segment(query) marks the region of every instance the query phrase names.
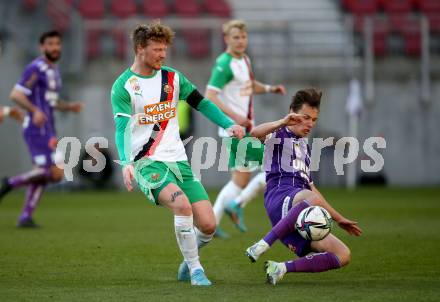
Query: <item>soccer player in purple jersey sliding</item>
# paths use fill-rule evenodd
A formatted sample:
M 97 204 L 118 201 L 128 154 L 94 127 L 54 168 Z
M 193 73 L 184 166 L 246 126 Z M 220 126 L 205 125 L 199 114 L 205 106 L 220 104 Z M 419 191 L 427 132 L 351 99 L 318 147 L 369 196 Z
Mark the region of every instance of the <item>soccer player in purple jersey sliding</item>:
M 253 263 L 265 252 L 269 249 L 276 240 L 280 241 L 299 256 L 299 259 L 283 262 L 267 261 L 265 265 L 268 282 L 275 285 L 287 272 L 321 272 L 342 267 L 348 264 L 350 260 L 350 250 L 342 241 L 332 234 L 319 241 L 310 241 L 303 238 L 295 229 L 295 223 L 300 212 L 309 206 L 317 205 L 326 209 L 341 228 L 351 235 L 360 236 L 362 231 L 355 222 L 344 217 L 329 204 L 314 185 L 310 176 L 310 149 L 305 138 L 310 132 L 317 122 L 322 93 L 312 88 L 298 91 L 293 98 L 288 116 L 280 120 L 259 125 L 252 130 L 251 134 L 265 142 L 264 166 L 266 174 L 265 208 L 273 227 L 265 237 L 247 249 L 246 253 Z
M 61 35 L 56 30 L 43 33 L 40 37 L 40 48 L 42 55 L 34 60 L 26 67 L 20 80 L 11 91 L 10 98 L 27 111 L 23 124 L 23 135 L 31 156 L 34 167 L 30 172 L 4 179 L 0 191 L 0 199 L 10 191 L 15 188 L 27 186 L 27 190 L 23 210 L 17 223 L 17 227 L 37 227 L 32 218 L 33 213 L 47 184 L 51 182 L 60 182 L 63 176 L 63 169 L 56 166 L 55 150 L 57 142 L 53 110 L 79 112 L 83 109 L 80 102 L 70 103 L 63 102 L 59 98 L 61 83 L 60 73 L 56 64 L 61 55 Z

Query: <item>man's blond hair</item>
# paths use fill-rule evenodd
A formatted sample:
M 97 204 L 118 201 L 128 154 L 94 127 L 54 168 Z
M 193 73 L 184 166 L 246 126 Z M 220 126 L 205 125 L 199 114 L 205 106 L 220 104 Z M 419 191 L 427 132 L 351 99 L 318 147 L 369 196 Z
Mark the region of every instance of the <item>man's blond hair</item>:
M 161 42 L 169 45 L 173 43 L 174 33 L 170 27 L 163 25 L 157 19 L 151 23 L 147 24 L 141 24 L 137 26 L 134 30 L 132 34 L 133 47 L 135 52 L 136 52 L 138 46 L 146 47 L 149 41 Z
M 245 22 L 241 20 L 231 20 L 224 24 L 223 25 L 223 34 L 226 35 L 230 32 L 232 28 L 236 28 L 240 30 L 240 31 L 244 31 L 247 32 L 247 27 Z

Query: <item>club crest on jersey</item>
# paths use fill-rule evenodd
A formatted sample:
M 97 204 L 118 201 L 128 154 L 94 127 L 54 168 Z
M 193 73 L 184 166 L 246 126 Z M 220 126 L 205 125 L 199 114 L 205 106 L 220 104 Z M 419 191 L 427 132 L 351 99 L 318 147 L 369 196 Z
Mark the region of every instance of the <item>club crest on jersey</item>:
M 166 83 L 163 87 L 164 92 L 168 94 L 173 92 L 173 88 L 169 85 L 167 84 Z
M 137 78 L 134 77 L 130 79 L 129 82 L 133 90 L 136 95 L 142 95 L 142 93 L 140 85 L 137 79 Z

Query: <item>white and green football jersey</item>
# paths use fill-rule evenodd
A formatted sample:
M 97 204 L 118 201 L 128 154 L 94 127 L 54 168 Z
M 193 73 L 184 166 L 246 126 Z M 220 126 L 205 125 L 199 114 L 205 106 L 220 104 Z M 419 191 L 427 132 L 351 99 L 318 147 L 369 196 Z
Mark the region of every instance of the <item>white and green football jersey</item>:
M 249 58 L 245 55 L 241 58 L 234 58 L 231 54 L 224 52 L 218 57 L 212 70 L 210 79 L 208 83 L 207 87 L 218 92 L 219 99 L 231 108 L 235 112 L 252 120 L 253 120 L 252 103 L 252 96 L 253 92 L 252 85 L 252 72 Z M 219 128 L 219 135 L 223 137 L 228 136 L 224 129 Z
M 113 85 L 111 95 L 114 118 L 121 116 L 129 117 L 130 121 L 127 127 L 131 137 L 129 142 L 130 152 L 126 157 L 131 161 L 135 161 L 144 157 L 157 161 L 166 161 L 171 162 L 187 160 L 184 146 L 180 138 L 177 111 L 177 104 L 179 100 L 185 100 L 197 88 L 181 73 L 168 67 L 164 66 L 151 76 L 141 76 L 128 69 L 120 75 Z

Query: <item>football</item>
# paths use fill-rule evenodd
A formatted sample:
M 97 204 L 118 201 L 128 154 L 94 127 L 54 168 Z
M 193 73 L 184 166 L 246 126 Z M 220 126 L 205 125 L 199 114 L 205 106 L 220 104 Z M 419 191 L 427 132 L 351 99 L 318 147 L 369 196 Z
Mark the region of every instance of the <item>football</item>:
M 332 219 L 328 211 L 323 208 L 319 206 L 311 206 L 302 210 L 297 219 L 296 224 L 296 228 L 302 237 L 308 240 L 317 241 L 324 239 L 331 231 L 332 225 Z

